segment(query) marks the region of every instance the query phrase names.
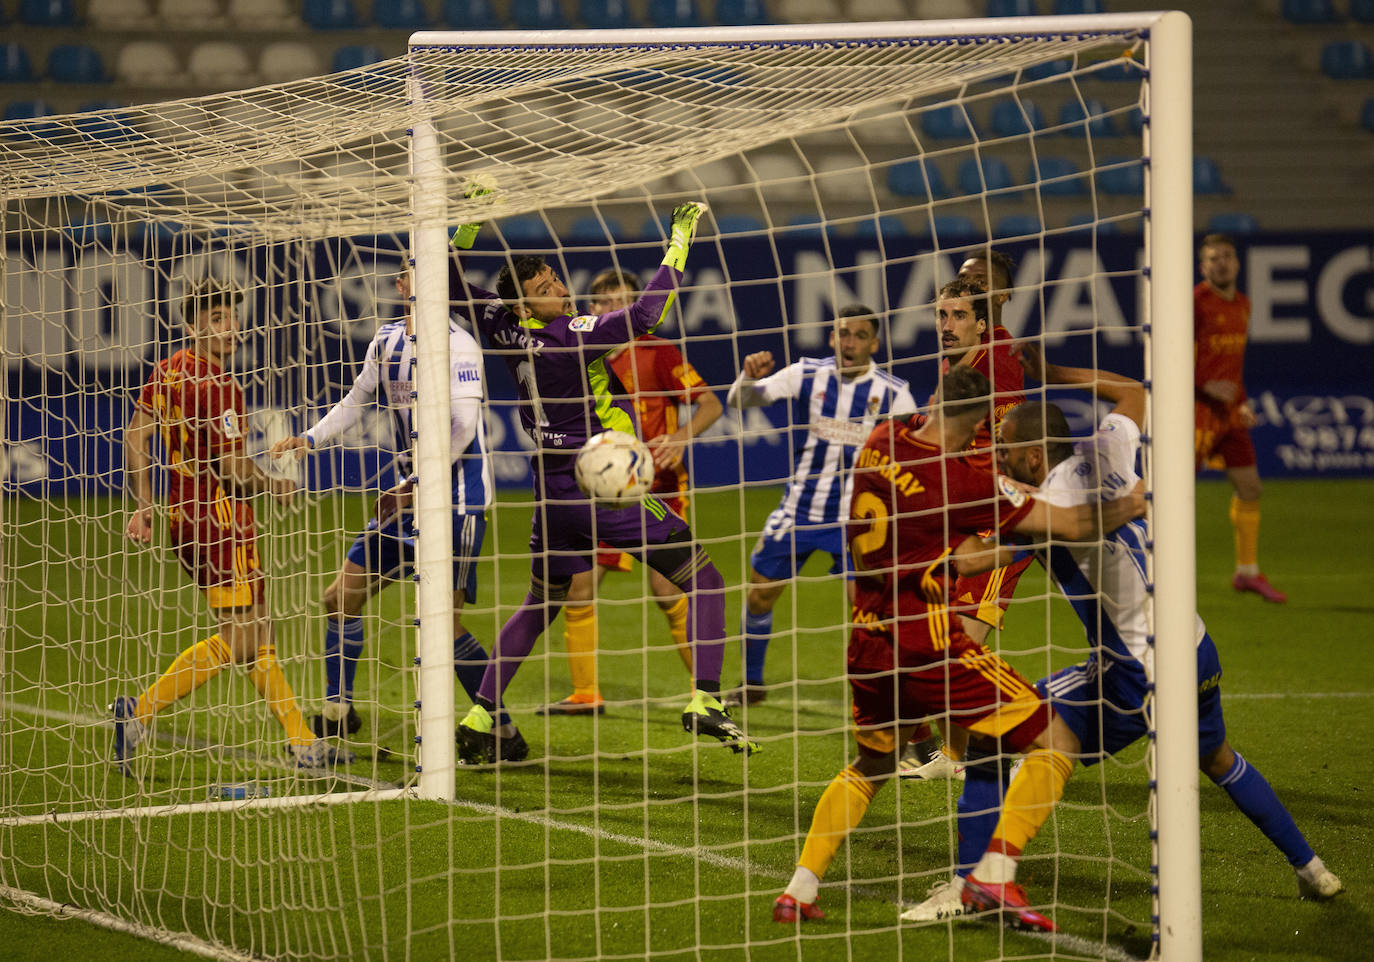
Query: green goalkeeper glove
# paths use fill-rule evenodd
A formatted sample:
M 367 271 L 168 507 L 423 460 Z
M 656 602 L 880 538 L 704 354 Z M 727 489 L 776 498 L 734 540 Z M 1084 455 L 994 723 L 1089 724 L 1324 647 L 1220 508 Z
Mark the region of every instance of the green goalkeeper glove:
M 672 224 L 670 241 L 662 263 L 680 270 L 684 269 L 688 249 L 694 237 L 697 223 L 700 217 L 708 208 L 704 202 L 693 201 L 684 203 L 676 207 L 672 213 Z
M 481 222 L 461 224 L 455 231 L 451 239 L 451 247 L 466 250 L 471 248 L 475 242 L 478 233 L 482 225 Z M 468 186 L 464 192 L 464 199 L 475 199 L 493 193 L 493 189 L 475 183 Z

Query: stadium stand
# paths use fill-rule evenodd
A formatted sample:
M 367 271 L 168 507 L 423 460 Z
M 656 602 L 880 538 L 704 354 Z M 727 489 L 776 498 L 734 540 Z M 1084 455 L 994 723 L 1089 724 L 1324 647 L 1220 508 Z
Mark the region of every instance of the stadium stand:
M 257 72 L 264 83 L 279 83 L 319 75 L 325 72 L 324 66 L 314 46 L 299 41 L 278 41 L 263 48 L 258 61 Z
M 1294 24 L 1326 24 L 1339 22 L 1341 18 L 1336 11 L 1332 0 L 1283 0 L 1281 10 L 1283 18 Z
M 32 82 L 34 77 L 29 56 L 25 48 L 17 42 L 11 42 L 0 45 L 0 82 L 23 84 Z
M 1195 195 L 1206 195 L 1211 194 L 1228 195 L 1232 193 L 1231 188 L 1225 182 L 1216 161 L 1206 155 L 1195 155 L 1193 163 L 1193 189 Z
M 163 27 L 175 30 L 202 30 L 227 25 L 219 0 L 160 0 L 157 7 L 157 15 Z
M 994 18 L 1038 16 L 1040 12 L 1034 0 L 988 0 L 983 15 Z
M 184 71 L 176 54 L 168 44 L 159 40 L 136 40 L 122 46 L 115 60 L 115 76 L 122 83 L 130 86 L 165 87 L 181 82 L 184 78 Z
M 1073 197 L 1082 196 L 1087 193 L 1087 185 L 1077 164 L 1071 158 L 1050 155 L 1039 157 L 1029 163 L 1027 171 L 1027 183 L 1038 183 L 1042 195 L 1058 197 Z
M 570 25 L 558 0 L 511 0 L 510 13 L 517 26 L 526 29 L 567 29 Z
M 1041 220 L 1038 216 L 1030 214 L 1009 214 L 998 219 L 994 225 L 993 232 L 995 238 L 1004 239 L 1039 234 L 1043 226 Z
M 1255 232 L 1259 229 L 1259 224 L 1255 217 L 1247 213 L 1241 212 L 1221 212 L 1210 217 L 1206 226 L 1207 232 L 1217 232 L 1235 234 L 1243 234 Z
M 915 15 L 918 19 L 965 19 L 979 16 L 981 12 L 973 0 L 916 0 Z
M 430 17 L 423 3 L 418 0 L 388 0 L 388 2 L 372 3 L 372 17 L 377 26 L 387 29 L 412 31 L 427 29 L 431 26 Z
M 506 25 L 496 13 L 492 0 L 443 0 L 443 20 L 451 29 L 480 30 L 499 29 Z
M 957 181 L 961 192 L 970 196 L 982 194 L 985 190 L 990 191 L 1002 190 L 1014 186 L 1015 182 L 1007 164 L 998 157 L 985 156 L 978 158 L 970 158 L 960 163 L 957 175 Z
M 204 86 L 230 88 L 251 84 L 255 78 L 254 67 L 244 49 L 239 44 L 227 41 L 207 41 L 196 46 L 189 55 L 187 62 L 187 72 L 193 81 Z
M 579 0 L 577 18 L 583 26 L 593 29 L 611 29 L 632 26 L 635 22 L 628 0 Z
M 1002 101 L 994 105 L 990 116 L 992 133 L 1000 137 L 1017 137 L 1034 130 L 1043 130 L 1046 125 L 1044 114 L 1040 106 L 1031 100 Z
M 316 30 L 352 30 L 362 28 L 362 23 L 358 15 L 356 4 L 351 0 L 304 0 L 303 11 L 303 18 L 307 25 Z
M 907 19 L 911 16 L 907 5 L 900 0 L 849 0 L 845 14 L 849 21 L 898 21 Z
M 294 5 L 284 0 L 229 0 L 227 15 L 230 21 L 241 30 L 289 30 L 299 28 L 302 24 Z
M 337 49 L 331 57 L 331 72 L 338 72 L 360 68 L 384 59 L 384 55 L 380 48 L 374 45 L 346 45 Z
M 21 0 L 18 18 L 21 23 L 39 27 L 69 27 L 77 24 L 77 17 L 74 3 L 70 0 Z
M 943 241 L 947 238 L 966 238 L 975 236 L 979 231 L 972 219 L 963 215 L 937 214 L 930 217 L 930 227 L 932 232 Z
M 965 112 L 959 105 L 947 105 L 921 113 L 921 128 L 927 136 L 938 139 L 959 139 L 971 137 L 970 126 Z
M 694 0 L 650 0 L 648 7 L 649 20 L 655 27 L 692 27 L 705 25 L 698 3 Z
M 90 0 L 86 12 L 87 18 L 92 25 L 107 30 L 142 30 L 151 28 L 155 20 L 150 7 L 146 0 Z
M 715 8 L 715 19 L 718 24 L 724 26 L 734 26 L 754 24 L 765 24 L 774 22 L 765 0 L 717 0 Z
M 1343 80 L 1361 79 L 1374 77 L 1374 54 L 1367 45 L 1357 40 L 1344 40 L 1330 42 L 1324 46 L 1321 53 L 1321 66 L 1323 73 L 1334 79 Z
M 46 75 L 52 81 L 64 84 L 96 84 L 108 82 L 110 78 L 106 71 L 103 58 L 93 47 L 83 43 L 63 44 L 53 47 L 49 53 L 46 66 Z

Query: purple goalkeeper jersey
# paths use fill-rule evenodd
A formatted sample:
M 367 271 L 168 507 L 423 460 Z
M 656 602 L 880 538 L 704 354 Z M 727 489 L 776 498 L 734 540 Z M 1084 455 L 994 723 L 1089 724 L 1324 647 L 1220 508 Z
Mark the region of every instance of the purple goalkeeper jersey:
M 547 322 L 520 318 L 500 301 L 496 294 L 465 282 L 453 257 L 450 279 L 450 299 L 454 308 L 472 319 L 491 347 L 499 349 L 518 387 L 521 423 L 536 445 L 546 472 L 571 471 L 572 460 L 588 438 L 611 429 L 637 434 L 632 418 L 613 396 L 605 355 L 613 349 L 657 328 L 667 313 L 682 274 L 668 265 L 660 266 L 633 305 L 601 315 L 563 315 Z

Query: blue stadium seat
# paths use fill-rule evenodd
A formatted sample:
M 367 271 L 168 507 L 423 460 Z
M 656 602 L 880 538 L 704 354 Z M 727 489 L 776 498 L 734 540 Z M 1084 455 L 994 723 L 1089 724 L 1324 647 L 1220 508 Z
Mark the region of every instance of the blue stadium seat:
M 948 191 L 938 168 L 931 164 L 927 164 L 922 160 L 918 158 L 897 163 L 888 169 L 888 186 L 893 193 L 900 196 L 917 198 L 923 200 L 931 200 L 948 196 Z
M 1299 24 L 1324 24 L 1337 22 L 1341 19 L 1337 13 L 1332 0 L 1283 0 L 1281 11 L 1283 18 L 1292 23 Z
M 1145 117 L 1142 110 L 1139 106 L 1134 106 L 1126 113 L 1125 122 L 1128 131 L 1138 135 L 1142 133 L 1145 125 Z
M 1013 17 L 1027 17 L 1040 15 L 1034 0 L 988 0 L 985 15 L 990 18 Z
M 512 0 L 510 10 L 511 15 L 518 27 L 529 29 L 566 29 L 569 25 L 558 0 Z
M 967 195 L 978 195 L 986 191 L 997 190 L 1012 187 L 1014 182 L 1007 164 L 999 158 L 983 156 L 981 160 L 981 177 L 979 158 L 971 158 L 961 163 L 958 169 L 958 183 L 961 192 Z
M 1321 64 L 1322 70 L 1326 75 L 1335 79 L 1357 79 L 1374 77 L 1374 55 L 1366 45 L 1357 40 L 1330 42 L 1322 49 Z
M 769 24 L 773 21 L 764 0 L 717 0 L 715 7 L 715 19 L 718 24 L 724 26 L 738 26 L 760 24 Z
M 998 136 L 1009 137 L 1020 136 L 1045 127 L 1045 118 L 1039 105 L 1030 101 L 1001 101 L 995 105 L 991 113 L 991 124 L 993 132 Z
M 764 230 L 766 225 L 758 218 L 748 214 L 728 214 L 715 218 L 718 233 L 723 234 L 751 232 Z
M 784 236 L 796 240 L 820 240 L 824 235 L 823 219 L 820 214 L 813 212 L 794 215 L 788 221 Z
M 77 21 L 74 3 L 70 0 L 21 0 L 19 11 L 19 21 L 32 26 L 51 27 L 74 26 Z
M 100 54 L 93 48 L 85 44 L 62 44 L 51 49 L 47 61 L 47 74 L 50 79 L 59 83 L 88 84 L 104 83 L 110 80 Z
M 657 27 L 693 27 L 705 25 L 696 0 L 650 0 L 648 9 L 650 22 Z
M 354 0 L 304 0 L 302 15 L 304 21 L 309 27 L 318 30 L 357 29 L 362 26 Z
M 1108 115 L 1106 106 L 1100 100 L 1090 99 L 1082 103 L 1076 98 L 1065 102 L 1061 107 L 1058 118 L 1059 124 L 1069 128 L 1065 132 L 1072 135 L 1080 135 L 1085 121 L 1088 133 L 1096 137 L 1111 137 L 1118 136 L 1120 132 L 1113 117 Z
M 54 115 L 58 112 L 48 103 L 41 99 L 13 101 L 6 105 L 3 114 L 4 121 L 29 120 Z
M 1073 61 L 1068 58 L 1061 58 L 1034 65 L 1024 69 L 1022 73 L 1023 80 L 1030 81 L 1043 80 L 1061 74 L 1070 72 L 1073 68 Z
M 1037 215 L 1027 214 L 1010 214 L 1002 217 L 994 224 L 993 237 L 1003 239 L 1038 234 L 1044 229 L 1040 219 Z
M 1360 115 L 1361 125 L 1368 131 L 1374 134 L 1374 97 L 1370 97 L 1363 102 Z
M 921 128 L 927 136 L 938 139 L 971 138 L 972 134 L 964 111 L 957 105 L 950 104 L 926 111 L 921 114 Z
M 973 221 L 964 215 L 936 214 L 931 219 L 932 232 L 938 237 L 953 238 L 968 238 L 976 236 L 979 232 Z
M 503 25 L 500 19 L 494 14 L 492 0 L 444 0 L 443 9 L 444 20 L 450 28 L 464 30 L 489 30 L 500 29 Z
M 1036 160 L 1028 165 L 1028 182 L 1040 182 L 1039 190 L 1042 194 L 1048 196 L 1081 196 L 1087 193 L 1087 185 L 1076 163 L 1070 158 L 1059 156 L 1040 156 L 1038 160 L 1038 172 Z
M 1055 0 L 1053 8 L 1054 15 L 1061 16 L 1093 14 L 1100 14 L 1105 12 L 1102 0 Z
M 341 47 L 334 53 L 331 64 L 331 72 L 340 72 L 360 68 L 383 60 L 384 56 L 380 48 L 374 45 L 346 45 Z
M 1242 212 L 1224 212 L 1213 215 L 1208 221 L 1206 228 L 1209 233 L 1213 232 L 1235 234 L 1243 234 L 1256 232 L 1259 228 L 1258 221 L 1252 215 Z
M 1139 195 L 1143 193 L 1144 185 L 1143 167 L 1140 159 L 1120 156 L 1110 156 L 1101 161 L 1102 168 L 1097 173 L 1097 180 L 1099 188 L 1103 193 L 1113 195 Z
M 387 29 L 420 30 L 427 29 L 431 24 L 430 18 L 421 0 L 386 0 L 386 2 L 373 2 L 372 7 L 372 16 L 377 26 Z
M 34 78 L 28 53 L 22 45 L 13 42 L 0 45 L 0 82 L 13 83 L 27 83 L 32 82 Z
M 1195 195 L 1226 195 L 1231 193 L 1231 188 L 1225 181 L 1217 164 L 1212 158 L 1202 155 L 1196 155 L 1193 160 L 1193 191 Z
M 1350 0 L 1350 16 L 1357 22 L 1369 24 L 1374 24 L 1374 0 Z
M 580 0 L 578 8 L 578 18 L 585 27 L 593 29 L 612 29 L 633 26 L 635 22 L 627 0 Z

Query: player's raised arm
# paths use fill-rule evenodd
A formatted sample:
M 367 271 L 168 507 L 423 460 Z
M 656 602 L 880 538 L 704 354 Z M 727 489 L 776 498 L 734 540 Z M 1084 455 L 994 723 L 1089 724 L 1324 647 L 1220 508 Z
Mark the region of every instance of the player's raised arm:
M 150 543 L 152 536 L 153 504 L 151 474 L 152 457 L 151 442 L 156 426 L 154 417 L 142 407 L 136 407 L 125 430 L 124 447 L 126 482 L 135 503 L 127 524 L 126 533 L 131 540 L 140 543 Z
M 1114 404 L 1113 412 L 1129 418 L 1139 427 L 1143 427 L 1146 407 L 1145 387 L 1138 381 L 1110 371 L 1073 367 L 1049 363 L 1044 357 L 1042 347 L 1036 342 L 1026 342 L 1020 346 L 1017 358 L 1027 375 L 1047 385 L 1058 385 L 1080 387 L 1091 391 L 1097 396 Z
M 241 447 L 222 453 L 219 465 L 220 477 L 240 493 L 268 493 L 282 501 L 289 501 L 298 489 L 298 485 L 290 479 L 270 476 L 261 469 Z
M 767 391 L 758 382 L 772 374 L 774 367 L 774 359 L 770 351 L 761 351 L 745 355 L 740 374 L 730 388 L 727 397 L 727 403 L 732 407 L 739 409 L 767 405 L 772 400 Z

